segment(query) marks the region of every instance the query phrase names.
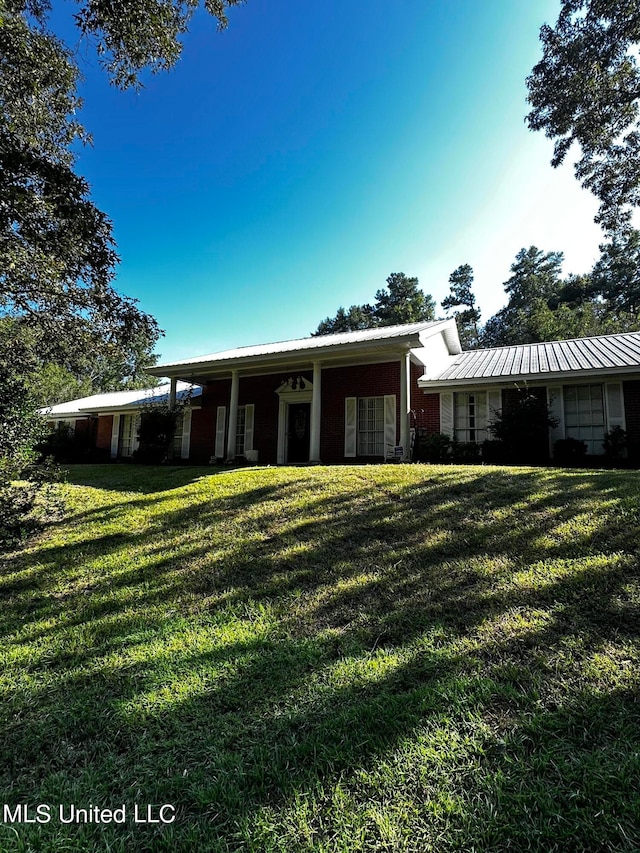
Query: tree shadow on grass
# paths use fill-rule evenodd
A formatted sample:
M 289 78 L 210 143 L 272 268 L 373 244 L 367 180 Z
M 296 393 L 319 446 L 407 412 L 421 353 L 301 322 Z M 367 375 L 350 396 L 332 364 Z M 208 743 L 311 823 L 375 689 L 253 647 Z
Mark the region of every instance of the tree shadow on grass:
M 90 842 L 107 839 L 118 849 L 283 849 L 354 849 L 362 836 L 371 849 L 634 849 L 637 831 L 640 732 L 637 696 L 638 607 L 637 516 L 637 476 L 583 474 L 556 482 L 547 472 L 443 471 L 406 482 L 362 470 L 346 474 L 349 493 L 338 498 L 317 488 L 317 478 L 300 471 L 270 488 L 251 478 L 235 493 L 188 508 L 160 511 L 153 530 L 95 544 L 115 556 L 138 550 L 150 560 L 95 579 L 96 607 L 79 588 L 57 603 L 45 592 L 53 575 L 26 574 L 2 618 L 15 629 L 35 612 L 26 609 L 30 582 L 41 597 L 34 615 L 50 623 L 15 639 L 45 642 L 45 655 L 33 660 L 23 687 L 9 696 L 1 772 L 15 799 L 54 796 L 112 803 L 114 794 L 179 804 L 180 819 L 169 829 L 137 827 L 126 836 L 116 830 L 66 829 L 68 838 Z M 386 802 L 398 835 L 391 839 L 371 810 L 371 802 Z M 259 508 L 237 527 L 218 531 L 225 518 L 251 506 Z M 83 639 L 65 659 L 64 632 L 79 628 Z M 167 556 L 161 530 L 171 531 L 175 550 Z M 82 549 L 71 546 L 71 564 L 83 561 Z M 64 549 L 52 556 L 52 566 L 65 559 Z

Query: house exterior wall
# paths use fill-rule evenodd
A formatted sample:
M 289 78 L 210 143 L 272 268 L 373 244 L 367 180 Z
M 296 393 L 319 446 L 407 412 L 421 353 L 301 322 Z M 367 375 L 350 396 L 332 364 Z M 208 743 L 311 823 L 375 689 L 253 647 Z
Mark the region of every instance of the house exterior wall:
M 279 397 L 274 391 L 288 378 L 289 372 L 285 371 L 280 373 L 264 376 L 241 378 L 239 384 L 239 405 L 254 404 L 254 418 L 253 449 L 258 451 L 258 462 L 264 464 L 276 464 L 277 458 L 278 425 L 279 411 Z M 308 372 L 293 371 L 294 376 L 301 376 L 310 383 L 313 375 Z
M 321 418 L 320 457 L 322 462 L 333 463 L 344 462 L 345 426 L 345 397 L 378 397 L 392 394 L 396 396 L 396 434 L 399 441 L 400 429 L 400 360 L 382 363 L 323 368 L 321 379 Z M 273 374 L 251 377 L 240 377 L 238 405 L 254 404 L 254 418 L 253 448 L 258 451 L 258 461 L 263 464 L 277 464 L 278 425 L 280 400 L 276 390 L 289 376 L 301 376 L 311 383 L 313 377 L 311 371 L 299 371 L 288 369 Z M 205 465 L 214 454 L 217 412 L 218 405 L 227 408 L 226 426 L 228 430 L 228 412 L 231 390 L 231 381 L 226 379 L 209 382 L 203 390 L 200 409 L 193 409 L 191 425 L 191 440 L 189 462 Z M 437 407 L 438 395 L 425 395 L 417 390 L 417 378 L 422 372 L 418 368 L 411 373 L 411 405 L 416 399 L 427 412 L 426 420 L 433 420 Z M 380 461 L 380 457 L 372 457 L 370 461 Z M 357 457 L 362 461 L 367 461 L 369 457 Z
M 231 387 L 231 379 L 223 379 L 209 382 L 203 389 L 200 401 L 200 408 L 192 410 L 191 427 L 191 436 L 189 461 L 195 464 L 207 464 L 215 452 L 216 420 L 217 406 L 229 406 Z
M 103 415 L 98 418 L 96 434 L 96 448 L 101 450 L 110 451 L 113 425 L 113 415 Z
M 331 463 L 344 462 L 345 428 L 345 397 L 378 397 L 388 395 L 396 395 L 396 436 L 399 441 L 400 411 L 400 360 L 377 364 L 357 365 L 344 367 L 326 368 L 322 369 L 321 420 L 320 455 L 322 462 Z M 381 461 L 381 457 L 356 457 L 361 461 Z M 349 462 L 356 461 L 350 458 Z
M 426 430 L 429 434 L 440 432 L 440 393 L 426 393 L 418 387 L 418 380 L 424 372 L 424 368 L 420 366 L 411 364 L 411 402 L 410 406 L 413 414 L 411 418 L 411 427 L 421 428 Z

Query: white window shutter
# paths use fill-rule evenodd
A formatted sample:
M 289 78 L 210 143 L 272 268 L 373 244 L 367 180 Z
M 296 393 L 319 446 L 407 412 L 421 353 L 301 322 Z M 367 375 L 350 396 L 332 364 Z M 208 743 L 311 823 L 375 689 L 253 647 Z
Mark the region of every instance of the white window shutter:
M 607 420 L 607 431 L 610 431 L 615 425 L 625 430 L 625 419 L 622 384 L 618 382 L 606 384 Z
M 553 444 L 557 441 L 565 438 L 564 409 L 562 386 L 547 387 L 547 398 L 550 414 L 557 422 L 557 426 L 550 428 L 550 448 L 553 452 Z
M 475 397 L 476 401 L 476 430 L 486 430 L 488 421 L 487 400 L 487 393 L 482 391 L 476 393 Z
M 215 449 L 215 454 L 216 458 L 225 458 L 225 437 L 226 415 L 226 406 L 218 406 L 217 409 L 216 430 Z
M 384 397 L 384 433 L 386 452 L 385 456 L 390 453 L 393 454 L 393 449 L 396 445 L 396 395 L 388 395 Z M 408 448 L 403 449 L 408 453 Z
M 454 437 L 454 417 L 453 392 L 440 392 L 440 432 L 451 437 Z
M 247 451 L 253 450 L 254 422 L 254 404 L 245 404 L 245 429 L 244 450 Z
M 183 427 L 181 447 L 181 459 L 188 459 L 190 454 L 190 441 L 192 409 L 188 406 L 183 409 Z
M 487 424 L 489 437 L 493 438 L 493 433 L 489 426 L 490 424 L 496 420 L 502 409 L 502 393 L 500 389 L 487 390 Z
M 347 397 L 345 400 L 345 440 L 344 455 L 348 458 L 356 457 L 357 443 L 357 397 Z
M 110 455 L 113 459 L 117 458 L 118 450 L 120 427 L 120 414 L 114 414 L 113 419 L 111 441 Z

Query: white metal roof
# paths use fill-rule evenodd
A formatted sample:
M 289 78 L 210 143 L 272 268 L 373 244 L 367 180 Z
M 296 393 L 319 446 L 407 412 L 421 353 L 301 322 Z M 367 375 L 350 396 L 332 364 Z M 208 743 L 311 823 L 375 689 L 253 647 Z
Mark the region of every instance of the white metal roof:
M 622 372 L 626 367 L 637 371 L 640 366 L 640 331 L 621 334 L 503 347 L 466 351 L 451 357 L 448 364 L 433 375 L 427 373 L 418 381 L 424 387 L 431 383 L 454 384 L 469 381 L 542 377 L 548 374 L 562 374 L 593 371 L 603 372 L 607 371 Z
M 217 365 L 221 363 L 241 361 L 268 356 L 274 356 L 314 351 L 329 353 L 334 350 L 353 345 L 407 339 L 426 331 L 433 332 L 439 329 L 444 330 L 451 326 L 452 320 L 433 321 L 382 327 L 357 331 L 318 336 L 252 346 L 241 347 L 188 359 L 155 366 L 152 372 L 165 376 L 170 369 L 188 366 Z
M 40 413 L 48 417 L 58 418 L 62 419 L 86 415 L 96 412 L 115 411 L 127 408 L 137 409 L 144 405 L 164 403 L 168 401 L 170 383 L 164 383 L 154 388 L 106 393 L 81 398 L 41 409 Z M 191 398 L 200 396 L 202 392 L 202 387 L 183 382 L 178 382 L 176 395 L 177 399 L 184 399 L 190 393 Z

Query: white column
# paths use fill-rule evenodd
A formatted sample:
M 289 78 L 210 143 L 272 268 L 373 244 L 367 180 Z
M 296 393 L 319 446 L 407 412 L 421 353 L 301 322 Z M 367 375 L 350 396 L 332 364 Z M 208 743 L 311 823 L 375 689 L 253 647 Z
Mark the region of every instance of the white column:
M 232 370 L 232 378 L 230 402 L 228 422 L 227 455 L 226 462 L 233 462 L 235 458 L 237 419 L 237 414 L 239 394 L 239 376 L 237 370 Z
M 169 404 L 170 409 L 174 409 L 176 405 L 177 385 L 177 381 L 175 377 L 170 379 Z
M 313 385 L 311 407 L 310 446 L 310 462 L 320 463 L 320 444 L 321 422 L 321 362 L 313 362 Z
M 410 363 L 410 353 L 408 352 L 402 356 L 400 364 L 400 443 L 403 448 L 404 458 L 408 459 L 409 454 L 410 436 L 410 407 L 411 403 L 410 386 L 410 378 L 411 374 Z

